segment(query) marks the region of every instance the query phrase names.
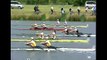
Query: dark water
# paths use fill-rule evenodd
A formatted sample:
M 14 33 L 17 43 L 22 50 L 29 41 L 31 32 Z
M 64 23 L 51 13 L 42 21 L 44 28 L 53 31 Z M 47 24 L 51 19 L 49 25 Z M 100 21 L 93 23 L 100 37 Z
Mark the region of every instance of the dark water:
M 11 51 L 11 60 L 96 60 L 96 52 L 81 52 L 67 51 L 63 52 L 57 51 L 48 52 L 42 51 Z M 11 38 L 30 38 L 30 37 L 35 35 L 37 33 L 42 31 L 38 31 L 22 30 L 16 30 L 16 28 L 30 28 L 32 23 L 33 24 L 36 22 L 34 21 L 11 21 Z M 91 47 L 96 46 L 96 37 L 90 37 L 90 39 L 89 43 L 51 43 L 55 46 L 67 47 L 76 48 L 93 48 Z M 89 27 L 87 28 L 78 28 L 81 32 L 88 33 L 96 34 L 96 23 L 94 22 L 84 22 L 86 23 L 82 22 L 68 22 L 69 25 L 74 25 L 72 26 L 76 25 L 74 26 L 79 25 L 84 25 L 89 24 Z M 11 42 L 11 47 L 17 47 L 22 48 L 27 46 L 23 44 L 26 42 Z M 79 38 L 75 37 L 57 37 L 60 38 L 64 39 L 62 38 L 69 39 L 87 39 L 87 37 L 77 37 Z M 46 24 L 53 24 L 56 22 L 54 21 L 45 21 Z M 44 31 L 45 34 L 50 34 L 51 31 Z M 42 22 L 43 21 L 38 21 L 35 23 L 41 24 Z M 63 35 L 63 33 L 59 32 L 56 33 L 59 35 Z M 62 24 L 64 23 L 62 22 L 61 22 Z M 40 45 L 39 42 L 38 45 Z

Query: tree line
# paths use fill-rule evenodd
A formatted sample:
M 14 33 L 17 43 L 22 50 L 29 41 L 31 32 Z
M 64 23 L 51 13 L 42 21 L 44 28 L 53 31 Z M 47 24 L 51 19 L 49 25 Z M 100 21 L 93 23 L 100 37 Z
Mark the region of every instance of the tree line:
M 53 5 L 51 4 L 55 5 L 53 4 L 58 5 L 69 5 L 80 6 L 84 6 L 85 2 L 90 0 L 15 0 L 13 1 L 18 1 L 22 3 L 23 4 L 33 5 L 36 4 L 46 5 L 50 4 Z M 93 0 L 91 1 L 95 1 L 97 0 Z M 10 0 L 12 1 L 14 0 Z

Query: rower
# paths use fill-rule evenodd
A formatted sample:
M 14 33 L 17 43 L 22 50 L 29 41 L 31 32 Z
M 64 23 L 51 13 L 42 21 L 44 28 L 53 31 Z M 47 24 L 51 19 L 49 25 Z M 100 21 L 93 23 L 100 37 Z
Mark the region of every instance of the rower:
M 74 28 L 72 27 L 68 28 L 71 30 Z
M 79 32 L 77 28 L 75 27 L 74 26 L 74 30 L 77 35 Z
M 73 32 L 74 30 L 73 26 L 72 28 L 71 26 L 69 29 L 69 32 Z
M 26 43 L 26 45 L 27 45 L 33 48 L 37 48 L 44 49 L 42 47 L 38 46 L 37 46 L 36 42 L 35 42 L 33 37 L 31 37 L 31 41 Z
M 59 19 L 57 19 L 57 24 L 55 25 L 60 25 Z
M 48 28 L 47 27 L 44 21 L 42 25 L 41 25 L 43 28 L 44 29 Z
M 65 19 L 64 26 L 67 26 L 67 21 Z
M 66 28 L 68 27 L 65 27 L 63 32 L 68 35 L 69 33 L 69 29 Z
M 56 49 L 56 47 L 52 46 L 51 42 L 47 39 L 50 37 L 45 37 L 46 41 L 41 43 L 43 44 L 41 45 L 43 45 L 47 48 L 52 48 Z
M 56 31 L 53 31 L 50 36 L 52 39 L 56 39 Z
M 54 31 L 52 32 L 53 38 L 54 39 L 56 39 L 56 32 Z
M 32 47 L 33 48 L 37 47 L 36 46 L 36 42 L 35 42 L 33 37 L 31 37 L 31 41 L 26 43 L 26 45 L 28 45 Z
M 38 28 L 38 24 L 35 23 L 33 27 L 36 29 Z
M 41 39 L 44 39 L 44 33 L 42 32 L 40 33 Z
M 41 32 L 38 37 L 42 39 L 44 39 L 44 34 L 45 33 Z

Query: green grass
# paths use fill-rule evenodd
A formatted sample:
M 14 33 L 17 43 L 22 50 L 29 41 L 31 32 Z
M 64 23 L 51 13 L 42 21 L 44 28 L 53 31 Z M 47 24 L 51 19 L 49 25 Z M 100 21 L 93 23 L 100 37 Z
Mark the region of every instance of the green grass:
M 24 5 L 24 9 L 11 9 L 11 20 L 47 20 L 51 21 L 55 20 L 59 18 L 60 20 L 62 18 L 60 12 L 61 7 L 63 7 L 66 13 L 66 15 L 64 19 L 66 19 L 68 21 L 80 21 L 81 19 L 80 20 L 80 16 L 77 15 L 77 9 L 76 11 L 77 7 L 78 6 L 73 7 L 75 6 L 72 7 L 72 5 L 39 5 L 39 8 L 41 12 L 39 15 L 36 15 L 34 12 L 34 5 Z M 90 11 L 87 13 L 85 13 L 85 7 L 80 7 L 81 9 L 81 14 L 84 14 L 86 19 L 84 20 L 87 21 L 96 21 L 96 17 L 95 16 L 91 16 L 91 12 L 90 14 L 91 11 Z M 53 6 L 56 13 L 52 15 L 50 14 L 50 10 L 51 6 Z M 69 8 L 72 8 L 75 13 L 73 16 L 70 16 L 69 12 Z

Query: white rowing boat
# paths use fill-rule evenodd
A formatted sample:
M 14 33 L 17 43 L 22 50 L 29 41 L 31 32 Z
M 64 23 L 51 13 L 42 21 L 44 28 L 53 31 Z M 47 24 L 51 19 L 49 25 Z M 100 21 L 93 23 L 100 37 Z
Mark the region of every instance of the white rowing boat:
M 73 37 L 77 37 L 79 35 L 56 35 L 59 37 L 63 37 L 61 36 L 67 37 L 72 36 Z M 83 34 L 85 35 L 80 35 L 80 37 L 96 37 L 96 35 L 91 35 Z
M 70 34 L 68 35 L 55 35 L 58 37 L 78 37 L 78 35 L 75 34 L 75 35 Z M 11 35 L 22 36 L 34 36 L 35 34 L 13 34 Z M 96 35 L 92 34 L 94 35 L 86 34 L 82 34 L 84 35 L 79 35 L 81 37 L 96 37 Z M 38 34 L 35 35 L 39 36 L 38 35 Z M 47 36 L 46 34 L 45 36 Z
M 10 50 L 21 51 L 19 50 L 24 51 L 32 51 L 30 50 L 38 51 L 42 50 L 47 51 L 81 51 L 85 52 L 90 51 L 95 51 L 95 48 L 90 48 L 92 49 L 86 48 L 88 49 L 83 48 L 85 49 L 81 48 L 59 48 L 55 49 L 51 48 L 42 48 L 44 49 L 36 48 L 13 48 Z
M 65 27 L 72 27 L 83 28 L 88 28 L 89 26 L 87 23 L 86 25 L 82 25 L 72 26 L 74 25 L 70 26 L 68 25 Z M 51 24 L 47 25 L 49 27 L 64 27 L 64 25 L 49 25 Z M 37 25 L 40 26 L 42 25 Z

